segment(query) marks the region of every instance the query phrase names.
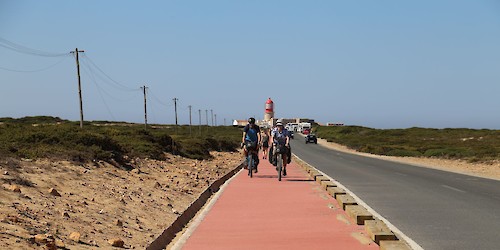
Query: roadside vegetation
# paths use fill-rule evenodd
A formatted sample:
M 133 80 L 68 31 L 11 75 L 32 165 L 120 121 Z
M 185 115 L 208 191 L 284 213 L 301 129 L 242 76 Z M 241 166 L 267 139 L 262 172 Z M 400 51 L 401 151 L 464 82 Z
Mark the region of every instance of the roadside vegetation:
M 459 129 L 439 129 L 421 128 L 397 129 L 378 129 L 356 126 L 342 126 L 336 127 L 316 126 L 314 129 L 317 136 L 331 142 L 339 143 L 357 151 L 379 155 L 396 156 L 406 156 L 448 159 L 460 159 L 472 162 L 490 162 L 500 160 L 500 130 L 490 130 L 484 129 L 478 130 L 457 128 Z
M 201 131 L 198 126 L 192 126 L 190 131 L 189 126 L 161 125 L 149 125 L 146 130 L 143 124 L 133 124 L 122 122 L 109 122 L 105 121 L 85 122 L 83 129 L 79 128 L 79 122 L 68 121 L 56 117 L 39 116 L 15 119 L 9 118 L 0 118 L 0 158 L 26 158 L 31 159 L 44 158 L 82 162 L 102 160 L 112 163 L 127 164 L 130 160 L 138 157 L 162 160 L 165 159 L 165 153 L 170 153 L 193 159 L 211 159 L 210 151 L 219 151 L 232 152 L 237 150 L 241 136 L 241 129 L 232 127 L 222 126 L 211 127 L 201 126 Z

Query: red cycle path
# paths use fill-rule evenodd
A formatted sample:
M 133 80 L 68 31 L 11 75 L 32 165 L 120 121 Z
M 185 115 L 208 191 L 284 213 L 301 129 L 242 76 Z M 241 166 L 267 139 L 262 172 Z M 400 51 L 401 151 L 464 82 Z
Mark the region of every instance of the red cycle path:
M 288 176 L 284 177 L 280 183 L 277 179 L 277 170 L 266 160 L 260 159 L 259 172 L 251 178 L 247 175 L 248 171 L 244 170 L 238 173 L 226 187 L 219 198 L 199 225 L 187 240 L 182 249 L 328 249 L 380 249 L 377 245 L 367 237 L 363 227 L 355 224 L 338 205 L 334 199 L 306 174 L 302 169 L 292 162 L 287 168 Z

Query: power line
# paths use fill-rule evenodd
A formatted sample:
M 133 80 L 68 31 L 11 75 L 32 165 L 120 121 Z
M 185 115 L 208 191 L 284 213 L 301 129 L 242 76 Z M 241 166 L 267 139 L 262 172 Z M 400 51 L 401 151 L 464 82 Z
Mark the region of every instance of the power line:
M 164 106 L 169 107 L 174 106 L 171 104 L 167 104 L 163 102 L 150 91 L 149 94 L 154 97 L 152 98 L 160 104 Z
M 129 91 L 135 91 L 139 90 L 135 88 L 131 88 L 117 81 L 112 78 L 107 74 L 99 67 L 93 61 L 88 55 L 84 54 L 82 57 L 84 62 L 88 62 L 87 61 L 103 75 L 105 76 L 105 78 L 98 75 L 98 77 L 99 77 L 104 81 L 110 82 L 119 87 L 120 90 Z
M 100 90 L 110 98 L 116 101 L 125 102 L 129 102 L 133 101 L 133 100 L 129 98 L 127 99 L 120 99 L 115 97 L 106 91 L 105 90 L 105 89 L 99 86 L 95 77 L 96 77 L 96 75 L 94 71 L 89 65 L 84 63 L 84 65 L 83 63 L 84 68 L 96 85 Z M 140 88 L 138 88 L 134 91 L 140 91 Z
M 100 96 L 102 101 L 111 117 L 114 120 L 116 120 L 110 109 L 105 100 L 102 94 L 103 93 L 104 93 L 109 96 L 110 96 L 107 92 L 98 85 L 94 75 L 91 68 L 86 65 L 84 65 L 84 71 L 89 70 L 87 73 L 88 73 L 92 81 L 96 87 L 98 91 L 99 96 Z
M 36 56 L 49 57 L 56 57 L 65 56 L 69 54 L 67 53 L 53 53 L 40 50 L 34 49 L 21 45 L 15 43 L 0 37 L 0 46 L 17 52 Z
M 63 61 L 69 57 L 63 57 L 62 59 L 56 62 L 56 63 L 44 68 L 35 70 L 19 70 L 13 69 L 2 67 L 0 67 L 0 69 L 8 71 L 24 73 L 28 73 L 39 72 L 47 70 L 59 64 Z

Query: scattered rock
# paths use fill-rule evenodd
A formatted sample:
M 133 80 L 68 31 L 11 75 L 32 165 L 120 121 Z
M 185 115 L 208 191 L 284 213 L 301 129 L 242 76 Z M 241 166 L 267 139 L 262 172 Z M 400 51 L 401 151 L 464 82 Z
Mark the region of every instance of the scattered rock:
M 8 171 L 4 171 L 3 175 L 4 174 L 5 175 L 9 175 L 9 172 Z
M 112 239 L 107 242 L 110 244 L 112 245 L 110 246 L 117 247 L 122 247 L 124 246 L 124 242 L 123 240 L 119 238 L 114 238 L 116 239 Z
M 55 189 L 54 188 L 50 188 L 49 191 L 49 193 L 55 196 L 61 197 L 60 193 Z
M 57 248 L 56 244 L 54 240 L 49 240 L 51 241 L 48 241 L 43 249 L 52 250 L 57 250 Z
M 138 169 L 134 169 L 130 171 L 135 174 L 139 174 L 142 172 Z
M 48 242 L 49 242 L 49 235 L 45 234 L 38 234 L 34 236 L 34 242 L 40 244 L 44 244 Z
M 62 216 L 66 218 L 70 218 L 70 216 L 68 212 L 64 211 L 63 213 L 62 211 Z
M 8 190 L 19 193 L 21 193 L 21 190 L 19 186 L 15 185 L 10 185 L 8 188 Z
M 73 232 L 69 235 L 69 239 L 70 239 L 75 242 L 80 242 L 81 234 L 78 232 Z
M 66 247 L 63 241 L 58 239 L 56 239 L 55 242 L 55 246 L 58 248 L 64 248 L 62 249 L 66 248 Z
M 115 223 L 116 226 L 122 227 L 123 226 L 123 222 L 120 220 L 116 220 Z

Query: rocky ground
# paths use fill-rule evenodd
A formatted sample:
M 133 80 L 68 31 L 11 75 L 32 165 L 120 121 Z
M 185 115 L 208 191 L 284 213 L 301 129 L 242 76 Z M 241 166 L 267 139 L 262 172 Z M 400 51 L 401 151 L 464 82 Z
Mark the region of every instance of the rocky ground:
M 213 152 L 214 159 L 209 161 L 191 160 L 169 154 L 167 161 L 144 160 L 136 159 L 133 163 L 135 169 L 128 171 L 103 162 L 75 165 L 68 162 L 56 162 L 45 160 L 34 161 L 25 159 L 21 161 L 11 160 L 0 162 L 0 230 L 0 249 L 32 249 L 36 248 L 55 249 L 85 249 L 108 248 L 114 246 L 132 249 L 143 249 L 165 229 L 212 182 L 236 167 L 242 160 L 241 153 L 227 153 Z

